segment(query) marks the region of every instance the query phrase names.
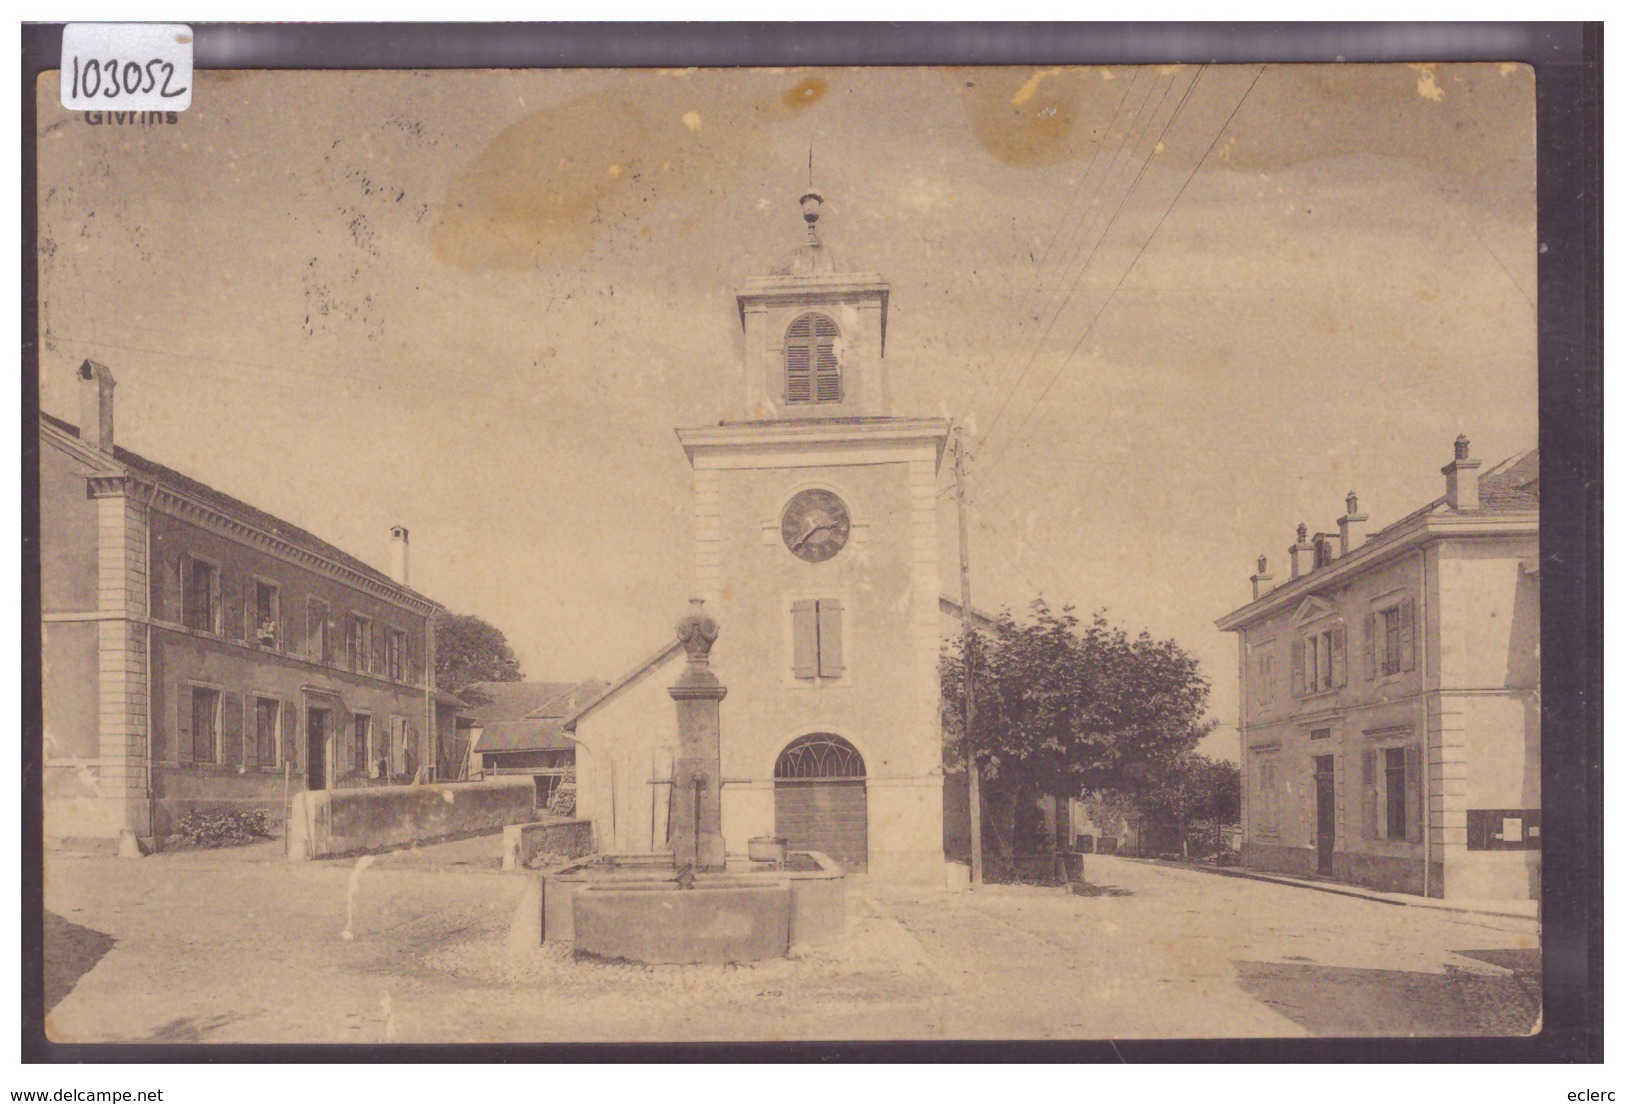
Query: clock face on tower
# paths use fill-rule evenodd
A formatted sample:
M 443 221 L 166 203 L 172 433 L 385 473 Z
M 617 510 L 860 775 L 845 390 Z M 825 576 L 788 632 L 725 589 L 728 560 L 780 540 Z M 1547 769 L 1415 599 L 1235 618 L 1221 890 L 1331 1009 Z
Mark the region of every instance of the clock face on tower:
M 842 550 L 850 537 L 851 517 L 845 504 L 835 493 L 821 489 L 810 489 L 796 494 L 785 508 L 781 522 L 781 535 L 786 546 L 791 553 L 810 563 L 820 563 L 830 559 Z

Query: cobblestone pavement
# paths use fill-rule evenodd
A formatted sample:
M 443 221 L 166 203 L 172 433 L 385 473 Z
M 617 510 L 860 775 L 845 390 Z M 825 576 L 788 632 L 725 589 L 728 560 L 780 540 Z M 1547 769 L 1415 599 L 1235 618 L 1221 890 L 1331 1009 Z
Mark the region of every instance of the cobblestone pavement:
M 72 988 L 50 1011 L 47 1030 L 56 1041 L 413 1042 L 1155 1037 L 1519 1033 L 1532 1029 L 1537 1014 L 1539 957 L 1532 923 L 1433 912 L 1108 858 L 1090 860 L 1091 895 L 1028 887 L 986 887 L 971 895 L 864 888 L 852 895 L 848 931 L 838 945 L 752 966 L 654 967 L 579 962 L 554 944 L 514 954 L 503 947 L 520 880 L 456 862 L 284 863 L 267 855 L 183 854 L 135 861 L 51 855 L 47 864 L 46 908 L 69 924 L 47 928 L 47 958 Z

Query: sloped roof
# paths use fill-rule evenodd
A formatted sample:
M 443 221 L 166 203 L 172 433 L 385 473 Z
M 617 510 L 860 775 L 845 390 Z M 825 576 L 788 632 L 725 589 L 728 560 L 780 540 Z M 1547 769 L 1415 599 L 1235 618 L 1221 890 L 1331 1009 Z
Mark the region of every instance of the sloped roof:
M 564 733 L 561 718 L 523 719 L 510 722 L 500 722 L 484 727 L 480 732 L 473 750 L 482 754 L 510 751 L 564 750 L 575 748 L 575 742 Z
M 433 600 L 397 582 L 385 573 L 301 528 L 175 470 L 115 444 L 112 460 L 133 474 L 158 482 L 187 496 L 198 500 L 221 514 L 231 517 L 309 552 L 335 562 L 392 588 L 407 592 L 429 603 Z M 75 438 L 81 436 L 78 427 L 41 411 L 40 420 Z
M 547 681 L 482 681 L 469 684 L 458 692 L 478 725 L 487 726 L 521 720 L 534 714 L 540 716 L 564 716 L 571 691 L 582 689 L 579 701 L 584 701 L 601 689 L 604 684 L 596 679 L 583 682 Z
M 1480 480 L 1480 509 L 1495 512 L 1539 511 L 1539 449 L 1535 448 L 1521 455 L 1510 458 L 1483 475 Z
M 563 721 L 572 711 L 601 694 L 607 685 L 601 680 L 592 679 L 581 682 L 480 682 L 471 684 L 460 691 L 477 726 L 483 729 L 475 748 L 477 752 L 548 750 L 573 748 L 575 743 L 563 732 Z

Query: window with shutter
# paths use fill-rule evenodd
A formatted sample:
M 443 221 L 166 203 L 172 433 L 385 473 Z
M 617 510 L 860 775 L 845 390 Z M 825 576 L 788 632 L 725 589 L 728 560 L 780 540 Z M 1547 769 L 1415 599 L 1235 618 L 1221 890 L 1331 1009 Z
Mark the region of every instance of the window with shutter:
M 279 745 L 281 741 L 279 734 L 279 720 L 282 711 L 280 703 L 274 699 L 257 697 L 255 701 L 254 738 L 251 745 L 251 756 L 248 765 L 268 770 L 278 766 Z
M 218 569 L 211 563 L 189 557 L 184 566 L 184 624 L 191 629 L 207 632 L 220 632 L 219 608 L 220 604 L 220 583 Z
M 213 763 L 219 761 L 219 729 L 221 709 L 220 705 L 221 695 L 215 690 L 193 687 L 191 693 L 191 712 L 192 750 L 191 757 L 195 762 Z
M 1365 617 L 1363 642 L 1365 675 L 1366 680 L 1376 679 L 1377 671 L 1377 625 L 1378 619 L 1375 613 L 1368 612 Z
M 833 599 L 822 599 L 817 601 L 818 611 L 818 674 L 823 677 L 840 677 L 844 672 L 842 609 L 841 602 Z
M 1408 807 L 1406 781 L 1406 748 L 1386 748 L 1384 752 L 1383 772 L 1386 789 L 1385 797 L 1386 827 L 1385 837 L 1391 840 L 1402 840 L 1407 838 L 1407 817 Z
M 1362 838 L 1375 839 L 1379 837 L 1378 813 L 1379 803 L 1377 768 L 1377 751 L 1370 749 L 1362 751 L 1362 769 L 1361 774 L 1362 796 Z
M 785 333 L 785 402 L 790 405 L 840 403 L 842 399 L 842 385 L 839 359 L 836 349 L 839 332 L 833 320 L 820 313 L 809 313 L 796 318 Z
M 185 681 L 177 682 L 174 697 L 174 706 L 175 760 L 183 764 L 190 763 L 193 758 L 192 731 L 193 703 L 193 688 Z
M 370 758 L 370 742 L 371 716 L 358 713 L 353 717 L 352 762 L 354 770 L 359 773 L 376 773 Z
M 1341 687 L 1347 686 L 1346 626 L 1337 625 L 1330 632 L 1328 638 L 1329 646 L 1328 650 L 1331 658 L 1330 671 L 1330 686 Z
M 1398 606 L 1398 647 L 1400 655 L 1399 668 L 1404 671 L 1412 671 L 1415 666 L 1415 600 L 1411 597 L 1405 597 Z
M 1404 749 L 1405 788 L 1407 800 L 1405 840 L 1415 843 L 1422 841 L 1423 805 L 1425 798 L 1425 779 L 1421 764 L 1420 748 L 1412 744 Z
M 813 600 L 795 600 L 792 607 L 792 651 L 793 673 L 796 678 L 815 678 L 818 673 L 818 645 L 817 602 Z

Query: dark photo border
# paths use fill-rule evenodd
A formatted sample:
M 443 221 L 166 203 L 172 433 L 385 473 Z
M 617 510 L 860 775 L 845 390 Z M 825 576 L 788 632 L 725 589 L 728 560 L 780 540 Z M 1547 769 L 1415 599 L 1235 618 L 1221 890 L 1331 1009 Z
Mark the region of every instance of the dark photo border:
M 280 1045 L 56 1044 L 44 1038 L 41 661 L 38 458 L 37 78 L 58 65 L 62 27 L 39 24 L 22 26 L 21 440 L 23 701 L 18 756 L 21 785 L 21 1055 L 24 1062 L 305 1063 L 842 1061 L 846 1062 L 1598 1062 L 1602 1060 L 1602 572 L 1601 25 L 1573 23 L 1063 24 L 970 23 L 385 24 L 261 25 L 194 23 L 197 69 L 432 69 L 531 67 L 1120 64 L 1522 61 L 1536 70 L 1539 268 L 1539 434 L 1543 465 L 1542 561 L 1543 911 L 1544 1016 L 1541 1031 L 1529 1038 L 938 1042 L 747 1044 Z

